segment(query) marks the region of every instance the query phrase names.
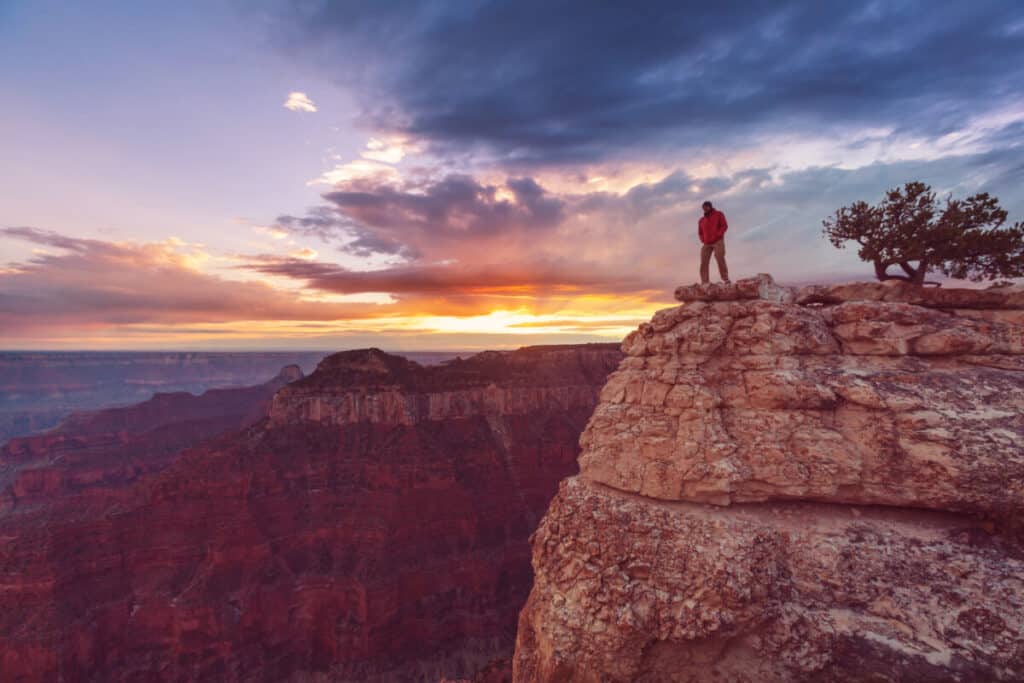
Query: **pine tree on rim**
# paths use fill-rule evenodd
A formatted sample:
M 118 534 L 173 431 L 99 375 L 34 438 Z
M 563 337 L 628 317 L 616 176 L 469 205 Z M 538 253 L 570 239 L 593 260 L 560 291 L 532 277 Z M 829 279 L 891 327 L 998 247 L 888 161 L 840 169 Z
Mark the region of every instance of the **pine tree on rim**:
M 844 248 L 848 240 L 859 244 L 858 255 L 862 260 L 873 263 L 877 280 L 901 280 L 920 285 L 937 283 L 924 280 L 929 271 L 934 270 L 952 278 L 976 281 L 1024 277 L 1024 222 L 1006 225 L 1007 214 L 995 197 L 983 191 L 961 200 L 946 196 L 942 206 L 929 185 L 915 181 L 888 191 L 883 201 L 874 207 L 861 200 L 838 209 L 834 215 L 823 221 L 825 235 L 836 248 Z M 890 273 L 888 268 L 898 266 L 902 273 Z

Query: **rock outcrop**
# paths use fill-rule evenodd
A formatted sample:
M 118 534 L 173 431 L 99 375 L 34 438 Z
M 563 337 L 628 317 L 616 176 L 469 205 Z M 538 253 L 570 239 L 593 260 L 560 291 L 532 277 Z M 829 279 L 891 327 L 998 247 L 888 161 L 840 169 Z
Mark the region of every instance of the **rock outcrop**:
M 316 371 L 276 392 L 268 417 L 240 431 L 223 434 L 175 456 L 165 467 L 117 488 L 98 484 L 32 505 L 20 502 L 0 514 L 4 540 L 0 547 L 0 681 L 104 680 L 203 681 L 430 681 L 471 676 L 490 661 L 511 656 L 517 615 L 531 586 L 528 539 L 562 479 L 575 471 L 579 437 L 607 377 L 623 357 L 617 345 L 580 345 L 482 354 L 436 367 L 424 367 L 375 350 L 345 352 L 325 358 Z
M 787 288 L 761 276 L 729 285 L 680 287 L 676 295 L 685 305 L 661 311 L 623 341 L 626 357 L 609 379 L 581 440 L 580 475 L 564 481 L 532 541 L 535 584 L 520 620 L 514 667 L 516 681 L 1015 681 L 1024 679 L 1024 543 L 1018 526 L 1024 506 L 1024 294 L 1020 286 L 986 290 L 939 290 L 875 283 Z

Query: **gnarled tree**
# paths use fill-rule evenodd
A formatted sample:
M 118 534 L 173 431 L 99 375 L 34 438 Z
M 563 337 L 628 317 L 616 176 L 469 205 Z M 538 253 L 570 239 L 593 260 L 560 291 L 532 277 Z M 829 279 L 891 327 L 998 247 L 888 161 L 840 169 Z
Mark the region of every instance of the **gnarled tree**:
M 1001 208 L 996 197 L 982 192 L 963 199 L 945 198 L 945 206 L 940 206 L 929 185 L 919 182 L 909 182 L 903 187 L 890 190 L 883 201 L 875 206 L 859 201 L 837 210 L 833 216 L 823 221 L 824 233 L 835 247 L 842 249 L 849 240 L 859 244 L 858 257 L 873 264 L 878 280 L 897 279 L 924 285 L 927 273 L 934 269 L 949 277 L 976 281 L 1004 278 L 1024 277 L 1024 222 L 1006 226 L 1007 212 Z M 898 266 L 903 273 L 888 273 L 889 267 Z

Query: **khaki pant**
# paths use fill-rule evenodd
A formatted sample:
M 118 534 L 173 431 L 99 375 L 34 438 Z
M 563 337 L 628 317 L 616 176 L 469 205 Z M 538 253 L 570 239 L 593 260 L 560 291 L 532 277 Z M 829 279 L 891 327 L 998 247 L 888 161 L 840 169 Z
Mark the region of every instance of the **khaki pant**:
M 722 280 L 728 282 L 729 280 L 728 270 L 725 258 L 725 252 L 724 237 L 712 244 L 703 244 L 701 251 L 701 258 L 700 271 L 701 283 L 709 283 L 709 264 L 712 253 L 714 253 L 720 275 Z

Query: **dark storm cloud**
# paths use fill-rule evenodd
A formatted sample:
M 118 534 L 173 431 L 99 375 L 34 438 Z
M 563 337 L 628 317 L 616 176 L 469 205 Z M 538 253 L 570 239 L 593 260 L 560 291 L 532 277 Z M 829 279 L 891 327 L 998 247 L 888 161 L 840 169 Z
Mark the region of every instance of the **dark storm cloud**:
M 371 229 L 366 228 L 330 206 L 319 206 L 310 208 L 305 216 L 280 215 L 275 221 L 275 226 L 290 233 L 316 237 L 327 243 L 343 240 L 338 246 L 341 251 L 361 257 L 366 257 L 376 254 L 396 255 L 406 258 L 415 258 L 419 255 L 407 246 L 396 240 L 376 233 Z
M 468 175 L 452 174 L 438 180 L 423 181 L 407 179 L 397 184 L 387 180 L 363 179 L 344 181 L 322 197 L 330 204 L 311 208 L 305 216 L 280 215 L 274 224 L 281 229 L 340 243 L 341 250 L 360 256 L 379 254 L 399 256 L 407 260 L 417 260 L 426 253 L 490 239 L 508 239 L 519 235 L 540 234 L 555 228 L 564 220 L 566 205 L 563 199 L 549 193 L 530 177 L 509 178 L 502 188 L 482 182 Z
M 276 226 L 286 231 L 307 236 L 317 237 L 326 242 L 337 237 L 339 229 L 347 229 L 351 227 L 351 222 L 346 220 L 328 207 L 323 206 L 310 209 L 305 216 L 280 215 L 275 221 Z
M 345 216 L 360 225 L 389 230 L 426 232 L 437 238 L 475 236 L 515 229 L 545 228 L 556 224 L 562 219 L 562 206 L 559 200 L 547 194 L 536 182 L 529 178 L 510 179 L 506 186 L 515 196 L 515 202 L 500 198 L 496 186 L 483 184 L 468 175 L 454 174 L 429 184 L 407 183 L 401 187 L 371 181 L 353 182 L 340 189 L 322 195 Z
M 843 125 L 885 125 L 935 136 L 954 129 L 987 106 L 1024 88 L 1024 5 L 1018 2 L 976 0 L 969 3 L 909 1 L 875 2 L 822 1 L 597 3 L 590 0 L 493 2 L 319 2 L 284 11 L 279 36 L 292 49 L 305 49 L 360 95 L 367 126 L 411 134 L 452 153 L 484 148 L 508 163 L 526 164 L 603 159 L 630 152 L 640 145 L 655 152 L 668 146 L 741 144 L 745 136 L 771 130 L 824 130 Z

